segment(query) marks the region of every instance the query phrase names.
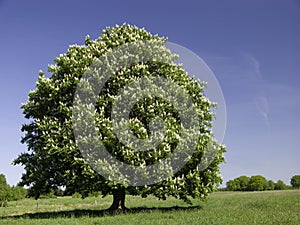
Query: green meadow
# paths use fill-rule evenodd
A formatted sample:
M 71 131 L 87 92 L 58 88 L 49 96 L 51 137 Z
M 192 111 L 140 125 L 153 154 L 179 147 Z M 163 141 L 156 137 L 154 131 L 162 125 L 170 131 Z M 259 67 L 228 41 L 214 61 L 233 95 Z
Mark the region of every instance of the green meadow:
M 16 202 L 15 201 L 9 202 L 8 207 L 0 207 L 0 224 L 16 224 L 21 225 L 26 224 L 30 225 L 41 224 L 58 224 L 62 225 L 67 224 L 107 224 L 111 225 L 116 224 L 219 224 L 226 224 L 230 225 L 243 224 L 289 224 L 300 225 L 300 190 L 286 190 L 283 191 L 243 192 L 217 192 L 210 195 L 206 202 L 200 202 L 194 201 L 192 206 L 188 205 L 181 201 L 176 199 L 170 198 L 165 201 L 158 200 L 152 196 L 144 199 L 138 196 L 127 196 L 126 201 L 128 207 L 130 211 L 123 213 L 109 214 L 105 209 L 109 207 L 112 200 L 111 196 L 103 198 L 99 197 L 91 197 L 84 199 L 68 197 L 62 197 L 50 199 L 38 199 L 40 200 L 27 199 Z

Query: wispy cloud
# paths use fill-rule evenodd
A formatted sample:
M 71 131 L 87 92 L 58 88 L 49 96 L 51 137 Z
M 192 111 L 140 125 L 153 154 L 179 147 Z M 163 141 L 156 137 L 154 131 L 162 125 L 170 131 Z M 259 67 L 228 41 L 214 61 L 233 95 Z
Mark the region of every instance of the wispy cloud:
M 238 55 L 230 57 L 217 57 L 210 56 L 204 57 L 212 68 L 219 80 L 221 85 L 224 90 L 225 98 L 229 112 L 239 114 L 244 113 L 252 118 L 256 122 L 271 128 L 271 127 L 279 121 L 274 121 L 288 112 L 293 114 L 300 113 L 300 90 L 290 82 L 280 83 L 275 79 L 273 79 L 274 74 L 269 74 L 267 68 L 271 65 L 264 65 L 262 60 L 259 59 L 256 55 L 249 53 L 242 53 Z M 258 114 L 261 117 L 257 117 Z M 250 119 L 249 121 L 254 121 Z
M 258 60 L 253 56 L 249 54 L 244 54 L 244 57 L 246 61 L 250 66 L 250 67 L 253 71 L 252 75 L 253 74 L 258 79 L 262 79 L 261 71 L 260 68 L 260 64 Z
M 258 111 L 259 113 L 263 118 L 267 126 L 270 126 L 269 117 L 269 104 L 268 99 L 264 96 L 260 96 L 255 99 L 255 103 Z
M 264 81 L 263 76 L 261 72 L 260 65 L 260 63 L 257 58 L 252 55 L 248 53 L 244 53 L 244 58 L 246 62 L 249 66 L 249 75 L 254 76 L 254 79 L 257 93 L 254 94 L 254 102 L 256 106 L 256 108 L 258 112 L 262 117 L 262 118 L 267 126 L 269 127 L 270 125 L 269 115 L 270 111 L 269 101 L 264 88 Z

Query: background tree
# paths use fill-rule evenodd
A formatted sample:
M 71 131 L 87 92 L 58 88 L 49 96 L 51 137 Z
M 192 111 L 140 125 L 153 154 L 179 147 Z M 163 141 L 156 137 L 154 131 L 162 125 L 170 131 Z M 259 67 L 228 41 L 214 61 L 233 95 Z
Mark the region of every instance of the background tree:
M 38 198 L 42 193 L 46 193 L 64 186 L 69 194 L 77 192 L 85 196 L 94 191 L 101 191 L 103 196 L 113 193 L 114 199 L 110 210 L 114 210 L 120 207 L 125 210 L 125 193 L 146 197 L 151 194 L 161 199 L 166 199 L 167 196 L 174 196 L 188 202 L 193 198 L 203 199 L 219 185 L 221 181 L 219 174 L 219 164 L 224 161 L 222 154 L 226 148 L 214 141 L 211 129 L 213 117 L 211 112 L 212 104 L 203 94 L 204 84 L 188 76 L 180 65 L 149 62 L 120 69 L 106 84 L 106 86 L 98 96 L 96 111 L 100 135 L 110 153 L 119 159 L 131 165 L 156 163 L 159 159 L 168 157 L 176 147 L 179 141 L 177 137 L 180 132 L 180 121 L 174 108 L 166 101 L 158 98 L 148 98 L 137 104 L 129 118 L 137 123 L 135 135 L 143 134 L 147 135 L 149 131 L 149 118 L 164 115 L 169 115 L 162 118 L 169 125 L 166 137 L 166 144 L 156 151 L 138 154 L 128 147 L 121 145 L 118 141 L 109 131 L 112 125 L 110 116 L 111 106 L 115 96 L 121 88 L 140 77 L 148 76 L 164 76 L 187 90 L 199 112 L 200 137 L 196 148 L 192 157 L 182 169 L 168 179 L 152 185 L 130 187 L 105 179 L 86 163 L 75 141 L 72 125 L 72 116 L 74 95 L 78 82 L 88 67 L 98 58 L 111 49 L 125 44 L 140 41 L 160 41 L 165 43 L 166 39 L 151 35 L 146 30 L 124 24 L 124 25 L 105 29 L 100 38 L 93 40 L 87 37 L 83 46 L 72 45 L 66 53 L 55 59 L 55 64 L 48 67 L 51 77 L 45 77 L 44 73 L 40 72 L 35 91 L 29 92 L 28 101 L 22 107 L 25 118 L 29 119 L 28 123 L 22 126 L 22 130 L 25 134 L 21 141 L 28 145 L 28 152 L 23 153 L 14 160 L 14 164 L 23 164 L 25 171 L 21 180 L 22 185 L 30 186 L 29 195 Z M 213 147 L 216 151 L 216 156 L 206 169 L 199 171 L 197 167 L 200 162 L 208 143 L 213 143 Z M 144 108 L 154 108 L 153 112 Z M 171 56 L 175 60 L 176 56 Z M 172 149 L 167 149 L 167 145 Z
M 274 190 L 275 188 L 275 184 L 272 180 L 268 180 L 267 183 L 267 188 L 265 189 L 270 190 Z
M 7 183 L 5 176 L 6 175 L 0 174 L 0 206 L 6 206 L 8 200 L 9 201 L 10 199 L 12 194 L 11 191 L 10 187 Z
M 239 184 L 237 184 L 235 180 L 228 180 L 230 181 L 226 182 L 226 190 L 231 191 L 238 191 L 240 189 Z
M 226 189 L 230 191 L 247 191 L 249 187 L 248 188 L 250 178 L 246 176 L 242 176 L 238 177 L 233 180 L 229 180 L 226 184 Z
M 291 179 L 290 184 L 291 184 L 293 188 L 300 188 L 300 175 L 294 175 Z
M 10 200 L 18 201 L 19 200 L 26 198 L 27 194 L 27 190 L 25 188 L 18 185 L 16 186 L 12 186 L 11 189 L 11 196 Z
M 278 180 L 275 184 L 275 190 L 286 190 L 288 188 L 286 184 L 281 180 Z
M 267 181 L 263 176 L 259 175 L 254 175 L 256 176 L 251 176 L 249 180 L 248 189 L 251 191 L 262 191 L 266 189 L 267 185 Z
M 247 191 L 249 187 L 248 188 L 249 184 L 250 178 L 246 176 L 241 176 L 235 179 L 238 184 L 239 184 L 239 191 Z

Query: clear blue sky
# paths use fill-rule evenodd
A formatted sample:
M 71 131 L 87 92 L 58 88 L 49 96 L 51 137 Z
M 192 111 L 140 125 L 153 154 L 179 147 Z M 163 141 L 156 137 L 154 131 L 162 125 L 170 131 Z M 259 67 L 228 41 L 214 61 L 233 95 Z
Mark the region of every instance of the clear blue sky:
M 4 173 L 11 185 L 16 184 L 20 178 L 23 168 L 11 166 L 11 162 L 17 155 L 26 150 L 26 146 L 19 143 L 22 135 L 20 128 L 25 121 L 20 108 L 22 102 L 26 102 L 29 91 L 35 88 L 39 69 L 46 71 L 47 65 L 52 63 L 54 58 L 67 50 L 70 44 L 82 44 L 87 33 L 93 38 L 97 38 L 105 27 L 125 22 L 145 28 L 150 32 L 169 37 L 170 41 L 185 46 L 203 58 L 213 71 L 222 88 L 226 103 L 228 116 L 227 127 L 224 143 L 227 145 L 226 164 L 222 165 L 222 175 L 225 182 L 238 176 L 260 174 L 275 181 L 281 179 L 288 183 L 292 175 L 300 173 L 300 151 L 299 147 L 300 133 L 300 23 L 300 0 L 268 0 L 188 1 L 96 1 L 60 0 L 44 1 L 36 0 L 20 1 L 0 0 L 0 101 L 1 105 L 0 116 L 0 152 L 0 173 Z

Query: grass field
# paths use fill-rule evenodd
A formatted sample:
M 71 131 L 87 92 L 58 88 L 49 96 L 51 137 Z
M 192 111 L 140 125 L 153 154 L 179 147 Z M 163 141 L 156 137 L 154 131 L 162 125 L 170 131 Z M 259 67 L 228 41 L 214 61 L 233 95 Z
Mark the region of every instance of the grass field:
M 203 203 L 195 201 L 193 206 L 186 205 L 181 201 L 171 198 L 165 201 L 160 201 L 155 198 L 151 197 L 144 199 L 140 197 L 127 196 L 126 202 L 128 206 L 132 211 L 127 213 L 112 215 L 105 213 L 105 209 L 109 207 L 112 200 L 111 196 L 104 198 L 96 198 L 76 199 L 69 197 L 36 200 L 28 199 L 17 202 L 9 202 L 8 208 L 0 208 L 0 224 L 16 224 L 20 225 L 51 224 L 78 224 L 82 225 L 89 224 L 182 224 L 215 224 L 219 225 L 226 224 L 230 225 L 251 224 L 289 224 L 300 225 L 300 190 L 288 190 L 286 191 L 243 192 L 219 192 L 211 194 L 207 202 Z

